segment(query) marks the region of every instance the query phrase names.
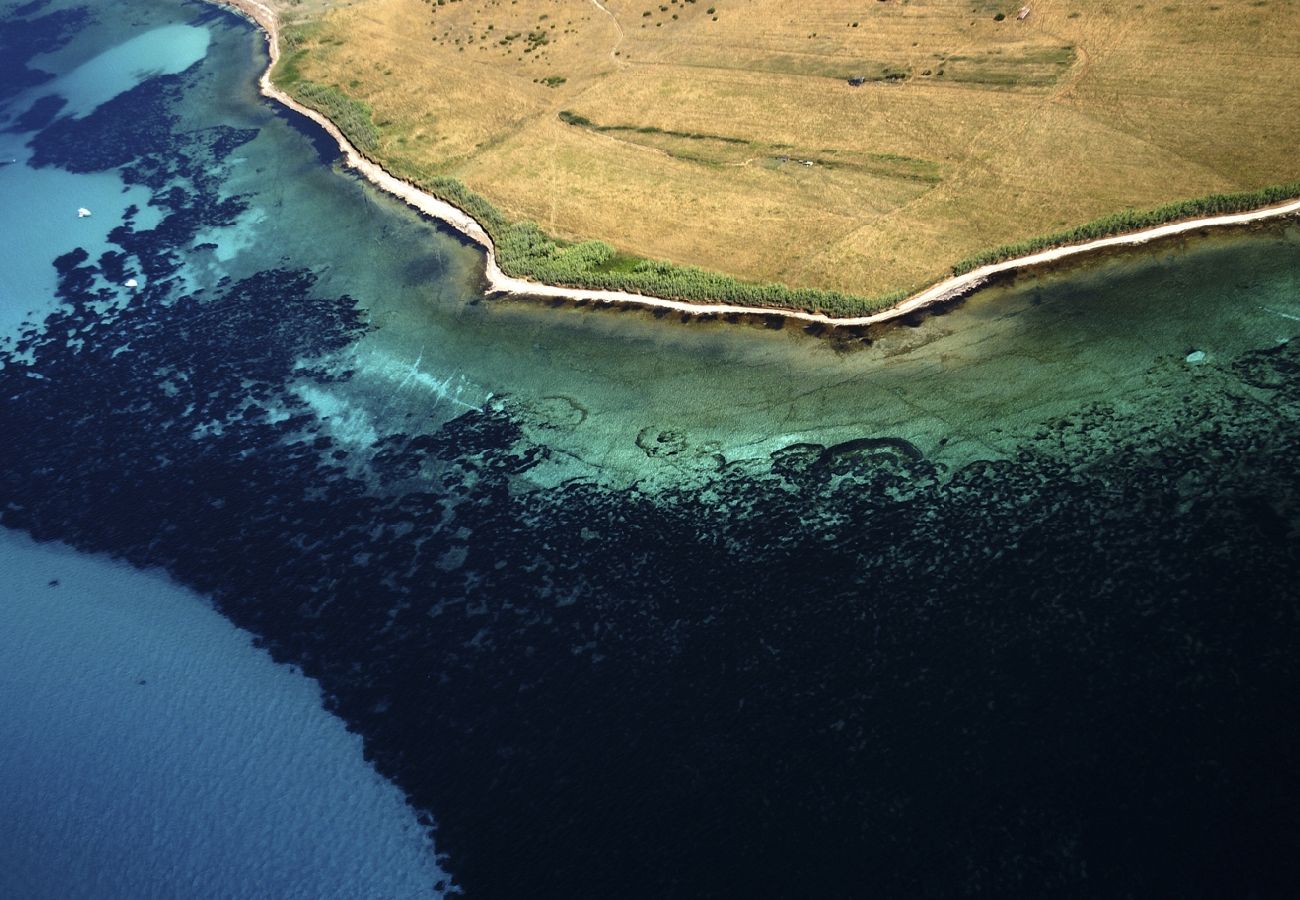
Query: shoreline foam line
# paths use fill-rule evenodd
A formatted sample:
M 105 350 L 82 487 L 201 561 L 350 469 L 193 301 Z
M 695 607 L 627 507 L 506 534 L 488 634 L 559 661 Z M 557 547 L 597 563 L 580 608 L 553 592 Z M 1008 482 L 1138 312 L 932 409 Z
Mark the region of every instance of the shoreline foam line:
M 506 275 L 497 264 L 495 245 L 487 231 L 470 214 L 398 178 L 358 151 L 328 117 L 297 102 L 271 82 L 271 74 L 280 55 L 277 13 L 257 0 L 208 0 L 243 13 L 263 30 L 268 44 L 269 63 L 258 81 L 261 93 L 317 123 L 336 140 L 346 162 L 370 182 L 429 216 L 445 223 L 484 248 L 487 257 L 485 271 L 490 293 L 615 304 L 622 303 L 694 314 L 774 316 L 829 326 L 864 326 L 884 322 L 972 293 L 997 274 L 1038 266 L 1112 247 L 1131 246 L 1200 229 L 1241 225 L 1300 213 L 1300 199 L 1247 212 L 1171 223 L 1139 231 L 1059 247 L 981 267 L 940 282 L 879 313 L 853 317 L 839 317 L 789 308 L 696 303 L 621 291 L 574 288 L 533 282 Z

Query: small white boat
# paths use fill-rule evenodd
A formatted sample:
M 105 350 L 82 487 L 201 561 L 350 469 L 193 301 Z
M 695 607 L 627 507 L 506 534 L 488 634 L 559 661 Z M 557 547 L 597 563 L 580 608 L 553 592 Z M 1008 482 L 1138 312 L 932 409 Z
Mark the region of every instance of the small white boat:
M 92 214 L 90 210 L 86 208 L 82 207 L 77 210 L 78 218 L 90 217 Z
M 124 286 L 130 289 L 134 289 L 138 287 L 138 283 L 137 279 L 133 278 L 129 278 L 124 282 Z

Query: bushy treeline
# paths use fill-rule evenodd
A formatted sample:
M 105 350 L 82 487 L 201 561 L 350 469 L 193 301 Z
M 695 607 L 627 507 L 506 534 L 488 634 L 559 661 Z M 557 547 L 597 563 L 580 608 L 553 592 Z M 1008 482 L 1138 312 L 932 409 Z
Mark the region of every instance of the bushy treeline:
M 1167 224 L 1175 221 L 1243 212 L 1300 197 L 1300 181 L 1247 192 L 1211 195 L 1169 204 L 1145 211 L 1125 210 L 1079 226 L 1069 230 L 1005 245 L 970 256 L 953 266 L 953 275 L 961 275 L 981 267 L 1057 247 L 1099 239 Z
M 807 310 L 837 316 L 860 315 L 878 311 L 904 299 L 906 292 L 873 299 L 839 292 L 807 288 L 794 289 L 780 284 L 748 282 L 696 267 L 630 257 L 601 241 L 565 242 L 547 235 L 533 222 L 510 222 L 501 211 L 455 178 L 439 177 L 428 180 L 421 186 L 471 215 L 486 229 L 496 246 L 498 263 L 505 274 L 539 282 L 579 288 L 623 291 L 697 303 L 720 303 L 755 307 L 766 306 Z
M 296 99 L 323 114 L 333 122 L 355 147 L 367 154 L 378 148 L 379 136 L 373 122 L 371 110 L 368 105 L 345 94 L 337 88 L 305 80 L 297 80 L 287 89 Z

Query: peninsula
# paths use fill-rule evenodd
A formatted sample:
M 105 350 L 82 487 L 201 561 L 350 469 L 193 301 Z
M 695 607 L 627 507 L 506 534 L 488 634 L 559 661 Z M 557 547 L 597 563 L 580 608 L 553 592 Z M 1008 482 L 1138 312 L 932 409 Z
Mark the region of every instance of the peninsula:
M 1300 86 L 1291 74 L 1300 58 L 1300 4 L 1294 0 L 1178 5 L 957 3 L 933 0 L 822 3 L 813 11 L 764 0 L 674 1 L 641 9 L 621 0 L 431 0 L 226 0 L 267 28 L 274 58 L 262 90 L 324 124 L 364 176 L 485 246 L 491 290 L 668 307 L 696 313 L 771 312 L 817 322 L 864 325 L 971 290 L 997 272 L 1212 225 L 1236 224 L 1300 211 L 1293 135 L 1300 127 Z

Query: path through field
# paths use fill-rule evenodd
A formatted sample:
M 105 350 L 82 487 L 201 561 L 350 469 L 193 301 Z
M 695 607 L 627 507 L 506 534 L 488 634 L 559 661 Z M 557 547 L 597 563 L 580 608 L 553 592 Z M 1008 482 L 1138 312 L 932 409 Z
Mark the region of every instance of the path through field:
M 590 0 L 596 7 L 611 19 L 618 33 L 618 39 L 610 52 L 610 58 L 621 65 L 626 65 L 626 63 L 618 57 L 619 50 L 624 40 L 624 31 L 616 16 L 599 0 Z

